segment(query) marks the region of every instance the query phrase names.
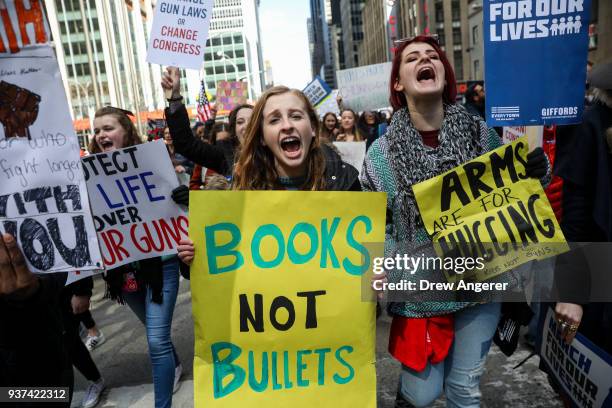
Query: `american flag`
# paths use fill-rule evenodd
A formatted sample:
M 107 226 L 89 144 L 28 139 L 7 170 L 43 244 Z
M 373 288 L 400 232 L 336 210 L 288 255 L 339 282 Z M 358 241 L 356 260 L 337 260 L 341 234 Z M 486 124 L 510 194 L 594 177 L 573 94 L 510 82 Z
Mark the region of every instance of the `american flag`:
M 211 118 L 211 113 L 210 104 L 208 99 L 206 95 L 205 84 L 203 80 L 201 82 L 201 86 L 198 100 L 197 109 L 197 117 L 200 122 L 205 122 Z

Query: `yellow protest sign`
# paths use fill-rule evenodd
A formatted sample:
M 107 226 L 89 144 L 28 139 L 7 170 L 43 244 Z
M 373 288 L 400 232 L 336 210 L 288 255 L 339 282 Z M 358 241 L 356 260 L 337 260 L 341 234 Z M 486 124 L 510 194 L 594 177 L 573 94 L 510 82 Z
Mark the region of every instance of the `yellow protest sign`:
M 462 277 L 470 280 L 484 281 L 531 260 L 551 257 L 567 250 L 567 244 L 539 180 L 528 177 L 525 170 L 528 143 L 525 136 L 511 143 L 500 147 L 441 175 L 413 186 L 413 189 L 425 228 L 441 253 L 448 253 L 453 250 L 459 250 L 462 256 L 481 257 L 487 260 L 484 268 L 474 270 Z M 447 271 L 448 281 L 454 281 L 463 276 Z
M 375 353 L 375 303 L 362 301 L 362 275 L 370 270 L 372 255 L 366 250 L 365 243 L 383 243 L 384 239 L 386 196 L 382 193 L 271 191 L 208 191 L 190 193 L 190 238 L 195 242 L 196 254 L 191 270 L 192 303 L 195 326 L 194 392 L 195 407 L 250 407 L 263 406 L 282 407 L 345 406 L 376 407 Z

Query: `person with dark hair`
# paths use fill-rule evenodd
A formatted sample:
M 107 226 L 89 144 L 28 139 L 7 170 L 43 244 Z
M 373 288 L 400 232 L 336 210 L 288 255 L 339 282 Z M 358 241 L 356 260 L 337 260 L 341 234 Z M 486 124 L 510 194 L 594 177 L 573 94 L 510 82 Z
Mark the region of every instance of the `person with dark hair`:
M 186 173 L 189 175 L 191 175 L 193 171 L 194 164 L 182 155 L 176 152 L 174 145 L 173 140 L 168 127 L 165 126 L 163 135 L 164 137 L 164 143 L 165 143 L 173 165 L 177 174 Z
M 321 143 L 330 143 L 336 140 L 336 138 L 339 132 L 338 127 L 338 119 L 335 113 L 331 112 L 328 112 L 323 116 L 320 127 Z
M 485 94 L 483 85 L 477 83 L 470 85 L 465 93 L 465 102 L 464 106 L 468 112 L 483 119 L 485 118 Z
M 218 175 L 218 173 L 211 169 L 209 169 L 200 165 L 196 164 L 192 175 L 190 179 L 189 186 L 189 190 L 199 190 L 204 189 L 205 186 L 209 177 L 213 175 Z M 214 125 L 207 137 L 206 142 L 213 145 L 227 143 L 232 137 L 228 123 L 220 122 Z
M 451 65 L 436 40 L 429 36 L 419 36 L 403 41 L 397 48 L 393 59 L 390 80 L 390 101 L 395 113 L 384 137 L 376 140 L 368 150 L 361 176 L 364 191 L 382 191 L 387 193 L 387 230 L 385 248 L 386 256 L 394 257 L 400 253 L 410 253 L 431 242 L 423 223 L 412 189 L 413 185 L 446 172 L 501 145 L 501 141 L 495 132 L 456 103 L 456 81 Z M 389 341 L 389 351 L 403 365 L 399 383 L 398 401 L 406 400 L 416 407 L 428 406 L 445 391 L 448 407 L 478 407 L 480 402 L 479 382 L 492 339 L 500 317 L 500 303 L 457 302 L 453 297 L 447 301 L 391 302 L 387 308 L 393 319 Z M 527 173 L 532 177 L 547 179 L 547 164 L 543 151 L 539 149 L 528 155 Z M 421 269 L 410 273 L 417 273 L 420 279 L 427 279 L 433 271 Z
M 202 140 L 206 140 L 206 130 L 205 123 L 197 121 L 194 125 L 192 129 L 192 133 L 195 138 Z
M 357 115 L 353 110 L 345 108 L 341 112 L 340 126 L 340 130 L 338 135 L 336 141 L 350 142 L 357 141 L 362 141 L 364 140 L 357 128 Z
M 365 139 L 366 143 L 366 149 L 368 149 L 373 142 L 380 136 L 382 135 L 381 122 L 378 112 L 366 110 L 361 114 L 357 123 L 357 129 L 359 134 Z M 386 126 L 382 127 L 386 129 Z

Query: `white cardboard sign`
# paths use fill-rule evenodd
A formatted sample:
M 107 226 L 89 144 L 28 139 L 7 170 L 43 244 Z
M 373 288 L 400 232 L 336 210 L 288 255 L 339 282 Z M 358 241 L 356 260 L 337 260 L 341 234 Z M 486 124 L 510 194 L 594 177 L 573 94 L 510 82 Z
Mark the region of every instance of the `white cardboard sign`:
M 200 69 L 204 59 L 204 53 L 213 7 L 213 0 L 180 1 L 176 0 L 162 0 L 157 2 L 151 31 L 147 57 L 148 62 L 164 65 L 175 66 L 183 68 Z
M 186 212 L 172 200 L 171 193 L 179 184 L 166 147 L 162 140 L 81 158 L 90 197 L 94 222 L 99 239 L 104 263 L 108 269 L 143 259 L 177 253 L 177 246 L 180 239 L 188 237 L 188 220 Z
M 344 107 L 350 108 L 356 112 L 360 112 L 366 110 L 376 110 L 390 106 L 389 99 L 389 81 L 391 69 L 391 62 L 386 63 L 377 64 L 337 71 L 338 88 L 343 100 Z
M 5 115 L 1 114 L 0 139 L 0 232 L 15 236 L 30 269 L 34 272 L 46 273 L 50 272 L 101 269 L 102 263 L 90 210 L 86 187 L 80 164 L 78 140 L 74 132 L 54 53 L 47 44 L 24 47 L 19 53 L 0 55 L 0 111 L 4 110 Z

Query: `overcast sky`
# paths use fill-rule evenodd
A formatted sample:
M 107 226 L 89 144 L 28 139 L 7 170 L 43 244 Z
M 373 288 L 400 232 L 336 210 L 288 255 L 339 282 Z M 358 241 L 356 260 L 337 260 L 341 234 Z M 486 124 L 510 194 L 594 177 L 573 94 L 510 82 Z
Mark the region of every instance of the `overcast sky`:
M 294 88 L 303 89 L 312 78 L 311 72 L 306 21 L 310 13 L 308 0 L 261 0 L 259 12 L 260 16 L 260 26 L 262 41 L 263 59 L 271 62 L 273 73 L 274 85 L 284 85 Z

